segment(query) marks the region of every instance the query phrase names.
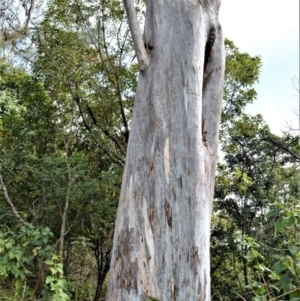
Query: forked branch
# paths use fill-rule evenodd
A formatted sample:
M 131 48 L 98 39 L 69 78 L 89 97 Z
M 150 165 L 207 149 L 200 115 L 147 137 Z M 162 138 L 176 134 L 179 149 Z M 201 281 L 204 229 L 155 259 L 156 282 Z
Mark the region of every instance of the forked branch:
M 146 69 L 148 67 L 149 63 L 149 59 L 144 43 L 140 29 L 136 14 L 135 8 L 132 0 L 124 0 L 124 4 L 127 15 L 127 17 L 131 34 L 134 46 L 135 52 L 139 65 L 139 69 L 142 71 Z

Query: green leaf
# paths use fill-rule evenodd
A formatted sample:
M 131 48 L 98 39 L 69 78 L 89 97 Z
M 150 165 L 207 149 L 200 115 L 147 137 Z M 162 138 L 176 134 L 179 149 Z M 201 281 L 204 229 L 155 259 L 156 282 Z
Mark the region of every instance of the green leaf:
M 284 219 L 281 217 L 277 219 L 275 225 L 277 231 L 278 231 L 283 227 L 284 223 Z
M 46 284 L 53 283 L 55 280 L 55 278 L 51 276 L 47 276 L 46 279 Z
M 10 249 L 12 246 L 12 244 L 9 240 L 5 245 L 6 249 Z
M 159 299 L 155 297 L 149 296 L 148 299 L 148 301 L 161 301 Z
M 53 263 L 54 263 L 52 259 L 49 259 L 45 261 L 45 264 L 49 266 L 53 265 Z
M 290 227 L 290 226 L 294 225 L 296 220 L 295 219 L 292 215 L 291 217 L 285 218 L 285 224 Z
M 69 301 L 70 299 L 68 295 L 66 293 L 62 292 L 59 294 L 60 299 L 58 300 L 65 301 Z
M 292 255 L 296 255 L 298 252 L 298 248 L 296 246 L 290 245 L 292 246 L 288 246 L 288 248 Z
M 64 279 L 58 279 L 57 284 L 58 282 L 58 284 L 61 288 L 66 289 L 67 287 L 67 281 Z
M 23 282 L 26 278 L 26 275 L 24 273 L 20 273 L 20 277 Z
M 282 287 L 285 291 L 289 289 L 290 279 L 288 275 L 289 274 L 285 274 L 281 275 L 280 279 L 280 283 Z
M 300 301 L 300 291 L 292 291 L 289 295 L 289 296 L 291 299 L 295 298 L 299 298 Z
M 255 289 L 255 293 L 258 295 L 263 295 L 266 291 L 265 287 L 263 286 L 258 287 L 260 288 Z
M 16 258 L 15 257 L 15 250 L 13 249 L 11 250 L 10 250 L 8 254 L 10 259 Z
M 274 210 L 270 210 L 266 215 L 267 218 L 273 217 L 276 213 L 277 211 L 277 209 L 272 209 Z
M 58 267 L 53 267 L 51 268 L 50 269 L 52 274 L 55 274 L 61 271 L 62 270 Z
M 273 266 L 274 270 L 278 273 L 279 273 L 285 270 L 286 268 L 280 261 L 278 262 L 276 262 Z

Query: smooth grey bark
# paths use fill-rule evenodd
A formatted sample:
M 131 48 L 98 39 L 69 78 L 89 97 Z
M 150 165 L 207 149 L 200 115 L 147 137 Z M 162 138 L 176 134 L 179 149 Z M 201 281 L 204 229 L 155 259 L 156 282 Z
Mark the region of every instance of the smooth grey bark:
M 132 0 L 124 0 L 124 4 L 126 11 L 131 34 L 134 45 L 134 47 L 137 58 L 139 64 L 139 68 L 142 72 L 146 68 L 147 68 L 149 64 L 149 59 L 146 48 L 144 47 L 144 43 L 142 37 L 142 36 L 136 14 L 135 8 Z
M 210 300 L 210 228 L 218 143 L 219 124 L 223 86 L 224 61 L 223 40 L 221 29 L 218 19 L 220 0 L 147 0 L 145 32 L 145 43 L 150 60 L 149 65 L 144 71 L 140 72 L 125 166 L 114 237 L 107 301 L 137 301 L 148 300 L 150 296 L 157 298 L 161 301 L 184 301 L 191 300 L 206 301 Z
M 3 191 L 5 199 L 8 205 L 10 206 L 11 210 L 17 219 L 18 219 L 24 226 L 25 222 L 19 214 L 13 203 L 10 198 L 6 187 L 3 181 L 2 175 L 0 173 L 0 189 Z

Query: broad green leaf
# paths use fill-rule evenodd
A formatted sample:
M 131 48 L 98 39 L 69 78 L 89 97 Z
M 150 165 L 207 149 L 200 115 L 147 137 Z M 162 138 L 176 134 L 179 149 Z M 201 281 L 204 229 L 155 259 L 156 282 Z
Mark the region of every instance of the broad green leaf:
M 276 214 L 277 210 L 278 209 L 272 209 L 274 210 L 270 210 L 266 215 L 267 218 L 268 216 L 268 218 L 272 217 Z
M 277 231 L 278 231 L 283 227 L 284 223 L 284 219 L 281 217 L 277 219 L 275 225 Z
M 273 265 L 274 270 L 278 273 L 279 273 L 285 270 L 286 268 L 280 261 L 278 262 Z
M 290 226 L 294 225 L 296 220 L 295 219 L 292 215 L 291 217 L 285 218 L 285 224 L 290 227 Z
M 70 299 L 70 297 L 65 293 L 64 292 L 60 292 L 59 297 L 61 298 L 58 300 L 65 301 L 69 301 Z
M 288 248 L 292 255 L 294 255 L 298 253 L 299 249 L 295 246 L 291 245 L 292 246 L 288 246 Z
M 67 287 L 67 281 L 64 279 L 58 279 L 57 284 L 58 282 L 58 284 L 61 288 L 66 289 Z
M 46 279 L 46 284 L 53 283 L 55 280 L 55 278 L 51 276 L 47 276 Z
M 288 275 L 289 274 L 284 274 L 282 275 L 281 275 L 280 279 L 280 283 L 283 289 L 286 290 L 289 288 L 290 283 L 290 279 Z
M 297 291 L 292 291 L 289 295 L 290 298 L 300 298 L 300 291 L 299 290 Z
M 12 244 L 9 240 L 5 245 L 6 249 L 10 249 L 12 246 Z
M 52 259 L 49 259 L 45 261 L 45 264 L 50 266 L 54 264 L 52 263 L 54 263 Z
M 15 254 L 15 250 L 13 249 L 11 250 L 10 250 L 8 254 L 9 254 L 9 258 L 12 259 L 16 257 Z
M 263 286 L 258 287 L 260 288 L 255 289 L 255 293 L 258 295 L 263 295 L 266 291 L 265 287 Z
M 55 274 L 61 271 L 62 270 L 58 267 L 53 267 L 51 268 L 50 269 L 52 274 Z

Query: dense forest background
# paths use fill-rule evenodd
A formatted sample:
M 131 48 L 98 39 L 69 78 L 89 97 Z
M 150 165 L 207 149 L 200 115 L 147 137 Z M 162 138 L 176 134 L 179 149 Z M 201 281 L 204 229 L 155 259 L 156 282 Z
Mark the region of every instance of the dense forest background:
M 97 301 L 104 300 L 109 267 L 115 218 L 125 159 L 138 70 L 121 1 L 115 0 L 49 0 L 45 3 L 37 1 L 5 0 L 0 3 L 0 240 L 0 300 L 90 300 Z M 232 41 L 226 40 L 226 69 L 220 139 L 220 154 L 216 182 L 213 222 L 211 230 L 211 257 L 212 301 L 256 300 L 300 300 L 300 154 L 299 131 L 285 131 L 279 136 L 273 134 L 261 115 L 251 116 L 245 113 L 246 105 L 256 100 L 255 88 L 262 64 L 260 57 L 240 52 Z M 141 25 L 144 17 L 144 1 L 136 1 Z

